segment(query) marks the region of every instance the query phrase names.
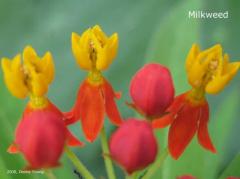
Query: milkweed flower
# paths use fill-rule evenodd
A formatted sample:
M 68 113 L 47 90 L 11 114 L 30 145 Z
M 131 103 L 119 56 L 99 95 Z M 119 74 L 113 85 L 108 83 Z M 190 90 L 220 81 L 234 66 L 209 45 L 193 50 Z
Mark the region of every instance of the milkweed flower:
M 110 150 L 110 157 L 114 160 L 121 166 L 131 175 L 134 171 L 140 170 L 146 167 L 150 164 L 153 163 L 156 157 L 158 149 L 156 139 L 154 135 L 152 127 L 150 122 L 145 120 L 139 120 L 132 118 L 130 118 L 123 123 L 112 135 L 109 142 Z
M 7 58 L 3 58 L 1 62 L 4 75 L 4 79 L 7 87 L 13 96 L 20 98 L 25 98 L 30 95 L 30 99 L 25 109 L 16 131 L 14 143 L 9 147 L 8 152 L 13 153 L 21 152 L 29 164 L 27 168 L 32 169 L 55 167 L 59 165 L 58 161 L 63 151 L 64 145 L 67 144 L 71 146 L 80 146 L 83 144 L 79 141 L 69 132 L 64 123 L 64 116 L 56 106 L 49 101 L 45 95 L 47 93 L 49 84 L 53 81 L 54 75 L 54 66 L 51 53 L 47 52 L 42 58 L 38 56 L 34 49 L 28 45 L 23 52 L 23 63 L 20 53 L 11 60 Z
M 130 86 L 130 95 L 133 101 L 133 104 L 129 104 L 140 113 L 149 118 L 153 120 L 163 115 L 165 111 L 173 101 L 174 97 L 174 87 L 170 71 L 165 67 L 159 64 L 146 64 L 134 75 L 131 81 Z
M 121 124 L 122 120 L 119 112 L 115 103 L 114 98 L 118 98 L 120 96 L 115 93 L 110 83 L 102 76 L 101 71 L 107 69 L 112 62 L 115 57 L 116 57 L 118 45 L 118 35 L 115 33 L 109 37 L 102 31 L 100 27 L 96 25 L 94 27 L 87 30 L 80 36 L 76 33 L 72 33 L 72 48 L 73 54 L 80 68 L 88 71 L 88 76 L 82 83 L 79 90 L 76 101 L 74 106 L 70 112 L 66 113 L 66 123 L 71 124 L 79 120 L 81 121 L 83 130 L 87 140 L 91 142 L 95 140 L 103 126 L 105 112 L 113 124 L 117 125 Z
M 236 74 L 240 66 L 240 62 L 229 62 L 229 56 L 226 54 L 222 55 L 222 47 L 218 44 L 206 50 L 201 51 L 198 45 L 194 43 L 186 59 L 186 69 L 189 83 L 192 87 L 192 89 L 176 97 L 173 103 L 166 111 L 171 113 L 158 120 L 153 122 L 153 126 L 156 128 L 162 128 L 161 123 L 167 122 L 171 124 L 168 137 L 168 148 L 173 158 L 178 159 L 192 139 L 196 132 L 197 133 L 198 141 L 202 147 L 216 154 L 216 150 L 212 142 L 208 132 L 209 112 L 209 108 L 208 103 L 205 97 L 205 93 L 212 94 L 216 94 L 223 90 L 224 88 Z

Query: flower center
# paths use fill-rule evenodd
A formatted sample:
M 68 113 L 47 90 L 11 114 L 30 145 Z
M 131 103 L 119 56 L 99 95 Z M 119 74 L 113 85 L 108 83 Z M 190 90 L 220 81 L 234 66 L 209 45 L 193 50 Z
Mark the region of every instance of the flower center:
M 87 80 L 88 78 L 88 80 L 91 84 L 96 85 L 102 84 L 103 80 L 103 79 L 102 75 L 100 71 L 95 69 L 96 70 L 93 70 L 89 71 L 88 76 Z
M 219 61 L 216 59 L 212 59 L 208 64 L 208 66 L 206 71 L 202 79 L 202 83 L 201 88 L 205 88 L 206 86 L 209 82 L 210 81 L 213 79 L 216 73 L 216 71 L 219 66 Z
M 103 78 L 101 73 L 98 69 L 97 71 L 96 65 L 97 59 L 97 51 L 95 47 L 94 48 L 94 44 L 93 41 L 90 41 L 90 46 L 89 50 L 90 54 L 90 59 L 92 63 L 92 69 L 93 70 L 89 71 L 88 76 L 88 80 L 91 84 L 96 85 L 98 85 L 102 83 L 103 82 Z
M 32 89 L 31 84 L 31 76 L 29 71 L 25 65 L 21 65 L 23 66 L 21 67 L 24 75 L 23 80 L 25 85 L 31 93 L 32 90 L 30 89 Z
M 201 88 L 194 88 L 188 92 L 187 98 L 191 101 L 192 104 L 198 105 L 204 102 L 205 100 L 205 93 L 204 88 L 200 87 Z
M 22 69 L 24 76 L 24 83 L 28 89 L 30 93 L 30 104 L 33 109 L 40 109 L 45 108 L 48 104 L 48 99 L 43 96 L 37 96 L 32 93 L 32 87 L 31 82 L 32 80 L 31 73 L 27 66 L 26 65 L 22 65 Z M 36 64 L 31 63 L 31 66 L 36 73 L 39 73 L 40 71 L 37 66 Z
M 97 54 L 97 51 L 95 47 L 94 48 L 94 44 L 92 40 L 90 40 L 89 46 L 90 48 L 89 49 L 90 59 L 92 63 L 92 69 L 96 69 Z
M 205 88 L 208 83 L 213 79 L 216 74 L 217 69 L 219 66 L 219 61 L 215 58 L 214 58 L 209 61 L 207 68 L 202 78 L 201 86 L 194 88 L 189 92 L 188 97 L 191 102 L 193 102 L 193 104 L 197 104 L 202 103 L 205 99 Z

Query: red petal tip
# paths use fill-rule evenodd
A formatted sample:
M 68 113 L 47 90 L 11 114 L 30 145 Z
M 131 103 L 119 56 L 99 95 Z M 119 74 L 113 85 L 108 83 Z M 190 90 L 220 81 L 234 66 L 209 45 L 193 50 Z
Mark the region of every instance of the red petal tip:
M 198 130 L 198 140 L 199 144 L 207 150 L 212 151 L 210 152 L 215 153 L 217 152 L 211 140 L 211 138 L 208 131 L 209 112 L 209 107 L 207 102 L 201 107 L 200 111 L 200 115 L 199 120 L 200 120 Z
M 73 147 L 83 147 L 84 145 L 84 143 L 79 140 L 67 129 L 67 145 Z
M 170 147 L 169 149 L 169 152 L 172 157 L 174 160 L 178 160 L 178 159 L 181 155 L 183 153 L 178 153 L 180 154 L 173 152 L 175 151 L 171 151 Z
M 76 122 L 77 120 L 74 115 L 74 112 L 72 111 L 68 112 L 63 113 L 64 117 L 64 121 L 65 125 L 70 125 Z
M 120 99 L 122 95 L 122 92 L 115 92 L 115 97 L 118 99 Z
M 17 144 L 12 144 L 8 147 L 7 152 L 13 154 L 19 153 L 19 150 L 17 146 L 15 145 Z
M 103 91 L 105 102 L 105 106 L 106 112 L 111 122 L 116 125 L 121 125 L 123 121 L 122 120 L 120 113 L 118 110 L 117 106 L 115 102 L 114 98 L 116 95 L 113 90 L 112 86 L 106 81 L 105 82 L 103 85 Z
M 178 159 L 184 151 L 191 141 L 197 130 L 199 112 L 199 108 L 197 107 L 192 107 L 191 105 L 187 104 L 177 113 L 177 115 L 170 127 L 168 137 L 168 143 L 169 151 L 172 156 L 174 159 Z
M 96 137 L 87 137 L 86 135 L 86 140 L 91 143 L 93 143 L 95 141 Z
M 173 122 L 174 118 L 172 114 L 168 114 L 160 118 L 154 119 L 152 123 L 152 126 L 154 129 L 159 128 L 164 128 L 171 124 Z

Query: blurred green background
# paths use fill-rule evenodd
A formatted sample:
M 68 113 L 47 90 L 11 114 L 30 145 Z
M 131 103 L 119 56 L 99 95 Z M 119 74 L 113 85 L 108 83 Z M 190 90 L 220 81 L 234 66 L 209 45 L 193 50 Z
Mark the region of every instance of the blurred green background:
M 186 56 L 193 43 L 199 43 L 202 48 L 207 48 L 217 43 L 221 43 L 225 52 L 229 53 L 232 61 L 240 59 L 240 33 L 240 1 L 232 0 L 202 0 L 187 0 L 183 1 L 171 0 L 124 0 L 120 1 L 102 0 L 40 0 L 0 0 L 0 57 L 12 57 L 21 52 L 26 45 L 30 44 L 36 49 L 39 55 L 43 55 L 47 50 L 51 51 L 54 57 L 56 68 L 55 80 L 50 88 L 48 96 L 61 110 L 68 111 L 74 103 L 78 88 L 86 73 L 80 70 L 76 64 L 71 52 L 71 31 L 81 33 L 89 27 L 99 24 L 108 35 L 118 31 L 120 42 L 119 50 L 117 58 L 108 70 L 104 74 L 113 85 L 116 91 L 122 91 L 122 97 L 118 104 L 124 118 L 135 116 L 134 112 L 125 106 L 124 102 L 130 100 L 128 93 L 129 82 L 136 71 L 144 64 L 150 62 L 158 62 L 169 67 L 172 72 L 177 95 L 189 89 L 186 78 L 184 66 Z M 183 174 L 191 174 L 201 179 L 208 179 L 223 178 L 230 175 L 240 176 L 240 158 L 239 154 L 240 144 L 239 136 L 240 122 L 239 118 L 240 114 L 239 108 L 240 104 L 240 76 L 239 73 L 226 89 L 217 96 L 208 96 L 211 110 L 211 117 L 209 125 L 210 134 L 218 151 L 215 155 L 202 149 L 195 139 L 190 145 L 179 160 L 175 161 L 169 157 L 153 178 L 172 179 Z M 20 155 L 10 155 L 5 151 L 14 138 L 14 130 L 20 118 L 26 102 L 11 96 L 4 85 L 2 71 L 0 71 L 0 179 L 18 178 L 35 179 L 46 178 L 46 176 L 34 174 L 30 175 L 25 174 L 13 175 L 7 175 L 7 169 L 22 169 L 26 163 Z M 92 144 L 87 143 L 83 149 L 73 149 L 78 156 L 94 174 L 98 178 L 107 178 L 101 154 L 100 142 L 99 139 Z M 229 11 L 229 19 L 188 19 L 188 10 Z M 64 154 L 62 158 L 63 166 L 53 171 L 57 178 L 79 178 L 73 173 L 74 167 Z M 160 142 L 160 150 L 166 146 L 166 139 L 167 129 L 155 132 Z M 70 127 L 74 133 L 84 141 L 79 122 Z M 109 135 L 115 128 L 106 120 L 106 124 Z M 123 178 L 123 172 L 116 166 L 118 178 Z

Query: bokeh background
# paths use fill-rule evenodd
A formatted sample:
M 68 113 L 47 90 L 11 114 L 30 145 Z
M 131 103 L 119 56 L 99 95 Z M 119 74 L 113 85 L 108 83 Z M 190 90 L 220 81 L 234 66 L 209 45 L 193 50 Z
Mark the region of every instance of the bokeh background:
M 48 49 L 52 52 L 56 66 L 55 80 L 51 86 L 48 95 L 51 100 L 63 111 L 68 111 L 74 103 L 79 85 L 86 75 L 77 65 L 71 53 L 71 31 L 81 33 L 89 27 L 99 24 L 108 35 L 118 31 L 120 42 L 118 56 L 112 65 L 104 74 L 113 85 L 117 91 L 122 91 L 122 97 L 118 104 L 124 118 L 137 115 L 123 103 L 130 100 L 128 92 L 129 82 L 136 71 L 145 63 L 156 62 L 169 66 L 173 76 L 177 95 L 189 89 L 184 66 L 186 56 L 193 43 L 199 43 L 202 48 L 207 48 L 217 43 L 221 43 L 225 52 L 229 53 L 232 61 L 240 59 L 240 20 L 240 1 L 234 0 L 187 0 L 183 1 L 177 0 L 123 0 L 119 1 L 109 0 L 25 0 L 0 0 L 0 57 L 12 57 L 21 52 L 26 45 L 30 44 L 36 49 L 39 55 L 43 55 Z M 207 96 L 210 104 L 211 114 L 209 130 L 218 151 L 215 155 L 202 149 L 195 139 L 177 162 L 169 157 L 153 178 L 172 179 L 183 174 L 191 174 L 202 179 L 208 179 L 223 178 L 227 175 L 240 176 L 240 158 L 239 154 L 240 144 L 239 136 L 240 124 L 240 82 L 240 75 L 238 74 L 228 87 L 217 96 Z M 2 72 L 0 69 L 0 179 L 7 179 L 18 178 L 31 179 L 47 178 L 43 175 L 30 174 L 7 175 L 7 169 L 23 169 L 25 162 L 21 155 L 10 155 L 5 151 L 14 138 L 14 130 L 20 118 L 27 100 L 23 101 L 11 96 L 4 85 Z M 92 144 L 87 143 L 83 149 L 73 149 L 78 156 L 94 174 L 98 178 L 106 178 L 99 139 Z M 229 19 L 188 19 L 188 10 L 229 11 Z M 57 178 L 79 178 L 73 173 L 74 167 L 64 154 L 61 161 L 63 166 L 53 171 Z M 160 150 L 166 146 L 167 129 L 155 132 L 160 142 Z M 70 127 L 74 133 L 84 141 L 79 122 Z M 114 128 L 106 119 L 107 132 L 110 135 Z M 123 178 L 123 171 L 116 166 L 118 178 Z

